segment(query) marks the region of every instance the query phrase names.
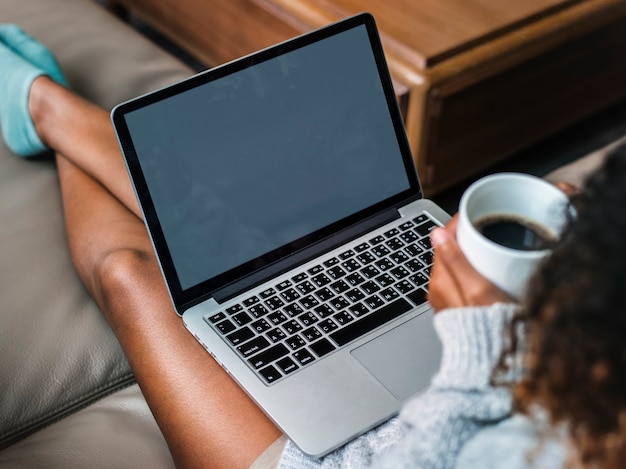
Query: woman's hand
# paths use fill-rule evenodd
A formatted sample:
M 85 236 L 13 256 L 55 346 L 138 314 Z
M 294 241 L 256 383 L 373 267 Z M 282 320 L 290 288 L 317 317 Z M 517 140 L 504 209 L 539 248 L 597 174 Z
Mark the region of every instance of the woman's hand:
M 446 227 L 434 229 L 431 233 L 431 240 L 435 253 L 429 288 L 428 299 L 436 312 L 446 308 L 470 306 L 484 306 L 493 304 L 497 302 L 513 302 L 513 299 L 476 271 L 471 265 L 461 250 L 456 240 L 456 231 L 458 219 L 458 214 L 449 223 Z

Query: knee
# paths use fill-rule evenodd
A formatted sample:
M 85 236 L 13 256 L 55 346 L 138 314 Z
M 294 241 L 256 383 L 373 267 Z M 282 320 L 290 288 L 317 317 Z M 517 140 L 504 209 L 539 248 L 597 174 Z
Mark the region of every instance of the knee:
M 146 276 L 151 272 L 151 257 L 144 251 L 128 248 L 112 251 L 104 255 L 94 268 L 94 281 L 103 307 L 108 310 L 128 307 L 140 293 L 146 281 Z

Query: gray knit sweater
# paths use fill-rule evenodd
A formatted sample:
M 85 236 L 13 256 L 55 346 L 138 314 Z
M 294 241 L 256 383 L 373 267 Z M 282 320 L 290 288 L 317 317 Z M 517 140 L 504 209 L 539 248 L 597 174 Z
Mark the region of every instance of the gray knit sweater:
M 286 445 L 278 469 L 305 469 L 364 468 L 391 469 L 414 468 L 442 469 L 446 468 L 469 469 L 508 468 L 513 469 L 531 467 L 557 469 L 563 466 L 564 454 L 563 444 L 555 441 L 548 441 L 541 445 L 534 422 L 523 416 L 511 416 L 511 396 L 507 389 L 490 386 L 491 371 L 501 352 L 503 331 L 513 315 L 515 305 L 497 304 L 490 307 L 450 309 L 435 315 L 435 327 L 443 345 L 442 363 L 427 392 L 409 401 L 398 416 L 321 459 L 309 458 L 290 442 Z

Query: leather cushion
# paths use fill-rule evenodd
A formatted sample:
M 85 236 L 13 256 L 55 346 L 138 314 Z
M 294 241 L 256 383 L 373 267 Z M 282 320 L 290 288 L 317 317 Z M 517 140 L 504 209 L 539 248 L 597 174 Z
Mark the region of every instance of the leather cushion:
M 81 285 L 74 271 L 67 248 L 58 183 L 54 164 L 50 156 L 33 161 L 22 160 L 12 154 L 0 139 L 0 314 L 2 322 L 0 329 L 0 449 L 134 381 L 132 374 L 117 341 L 102 316 Z M 117 19 L 92 0 L 1 0 L 0 21 L 16 23 L 53 50 L 74 90 L 106 108 L 137 95 L 187 77 L 191 71 Z

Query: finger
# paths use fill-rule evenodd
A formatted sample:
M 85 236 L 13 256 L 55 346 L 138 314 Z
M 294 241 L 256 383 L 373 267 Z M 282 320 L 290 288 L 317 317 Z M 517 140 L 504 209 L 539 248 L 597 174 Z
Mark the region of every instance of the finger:
M 435 250 L 434 260 L 429 283 L 428 299 L 436 312 L 449 307 L 453 307 L 462 305 L 463 301 L 462 295 L 456 277 L 455 272 L 448 268 L 445 257 L 438 254 L 444 244 L 454 242 L 453 232 L 450 231 L 451 226 L 447 224 L 446 228 L 437 228 L 431 232 L 431 241 Z
M 572 197 L 580 192 L 580 188 L 570 183 L 564 181 L 561 181 L 554 183 L 555 186 L 565 193 L 568 197 Z

